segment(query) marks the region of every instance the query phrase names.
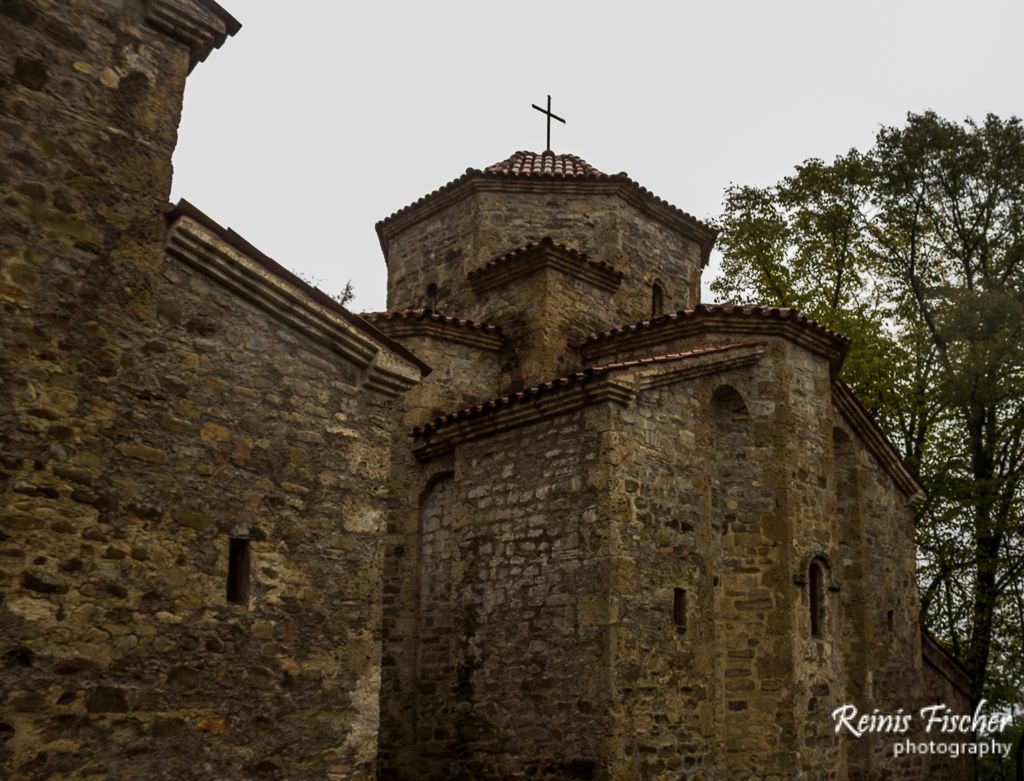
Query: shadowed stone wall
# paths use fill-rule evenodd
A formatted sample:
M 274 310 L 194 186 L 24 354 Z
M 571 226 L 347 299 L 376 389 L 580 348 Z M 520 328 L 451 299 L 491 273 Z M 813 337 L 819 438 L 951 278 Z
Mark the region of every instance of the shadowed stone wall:
M 487 349 L 464 341 L 478 339 L 475 330 L 452 326 L 441 336 L 424 333 L 422 322 L 375 320 L 377 324 L 437 369 L 404 396 L 402 413 L 393 418 L 393 444 L 384 565 L 382 693 L 381 700 L 381 776 L 392 778 L 396 768 L 409 775 L 419 762 L 418 740 L 431 745 L 435 754 L 451 742 L 451 728 L 431 710 L 450 711 L 448 682 L 437 679 L 451 662 L 447 652 L 456 635 L 443 636 L 442 624 L 450 630 L 452 604 L 456 597 L 451 577 L 451 539 L 452 459 L 443 457 L 422 465 L 412 454 L 412 428 L 433 416 L 497 394 L 508 363 L 499 341 Z M 423 687 L 418 683 L 421 669 L 430 680 Z
M 188 262 L 164 252 L 166 202 L 184 79 L 191 64 L 206 54 L 199 32 L 223 39 L 226 25 L 210 2 L 37 2 L 17 0 L 0 9 L 0 89 L 4 119 L 0 124 L 0 380 L 0 653 L 0 776 L 7 778 L 214 778 L 373 779 L 379 714 L 381 552 L 393 395 L 368 389 L 373 370 L 349 354 L 395 363 L 396 385 L 411 384 L 419 374 L 287 280 L 277 279 L 195 224 L 179 227 L 205 248 Z M 244 268 L 249 276 L 244 296 L 221 274 Z M 238 550 L 238 590 L 229 595 L 229 550 Z M 267 309 L 252 291 L 259 289 L 289 304 Z M 331 337 L 294 327 L 299 314 Z

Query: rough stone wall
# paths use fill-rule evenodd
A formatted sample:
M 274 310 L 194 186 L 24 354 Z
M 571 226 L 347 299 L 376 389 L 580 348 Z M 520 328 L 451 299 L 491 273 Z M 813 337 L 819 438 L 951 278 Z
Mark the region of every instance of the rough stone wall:
M 827 362 L 774 336 L 768 337 L 775 377 L 764 377 L 740 390 L 756 423 L 760 406 L 766 425 L 754 438 L 773 447 L 772 463 L 785 470 L 783 479 L 774 481 L 780 516 L 790 528 L 777 534 L 777 543 L 789 544 L 788 573 L 779 572 L 778 589 L 785 589 L 782 575 L 796 592 L 787 614 L 776 621 L 794 641 L 792 732 L 782 734 L 794 742 L 802 769 L 813 778 L 829 769 L 840 778 L 926 778 L 932 773 L 947 773 L 956 778 L 972 778 L 972 763 L 967 758 L 953 762 L 932 756 L 893 757 L 893 745 L 905 735 L 835 736 L 830 712 L 841 704 L 854 703 L 860 713 L 914 712 L 929 701 L 929 671 L 922 668 L 918 596 L 916 586 L 913 511 L 910 502 L 831 399 Z M 807 565 L 819 554 L 824 554 L 826 578 L 825 637 L 814 640 L 809 633 L 809 583 L 793 586 L 795 576 L 805 576 Z M 708 331 L 644 346 L 644 354 L 674 353 L 697 347 L 759 338 L 753 335 Z M 636 350 L 625 349 L 598 358 L 601 363 L 636 357 Z M 951 707 L 963 699 L 963 693 L 949 697 Z M 753 587 L 749 578 L 742 588 Z
M 80 394 L 81 428 L 66 414 L 48 426 L 72 429 L 54 448 L 16 438 L 8 451 L 21 457 L 11 464 L 5 551 L 11 558 L 5 603 L 10 647 L 29 655 L 31 665 L 5 671 L 6 719 L 13 727 L 7 766 L 30 777 L 48 770 L 100 770 L 125 777 L 182 778 L 194 772 L 233 775 L 372 778 L 377 743 L 382 505 L 388 470 L 389 403 L 353 394 L 354 371 L 221 292 L 204 278 L 169 261 L 154 288 L 161 315 L 137 329 L 135 360 L 120 363 L 103 396 Z M 248 607 L 225 602 L 230 538 L 250 541 L 251 587 Z M 28 420 L 33 413 L 32 387 L 20 384 L 16 407 Z
M 621 410 L 615 424 L 631 447 L 622 458 L 621 489 L 629 499 L 626 529 L 635 551 L 627 559 L 636 572 L 631 589 L 619 596 L 631 608 L 623 610 L 615 661 L 616 690 L 625 703 L 620 778 L 676 778 L 682 770 L 696 777 L 722 772 L 738 778 L 837 777 L 835 743 L 803 738 L 811 697 L 819 714 L 843 691 L 843 672 L 832 665 L 822 674 L 822 661 L 835 658 L 832 637 L 808 639 L 805 589 L 794 582 L 793 566 L 808 545 L 799 539 L 830 523 L 827 515 L 812 505 L 799 516 L 794 507 L 798 493 L 806 502 L 809 485 L 823 482 L 822 466 L 786 468 L 797 460 L 789 450 L 807 443 L 793 441 L 794 419 L 807 414 L 799 386 L 828 371 L 821 360 L 776 341 L 757 365 L 640 392 L 637 403 Z M 685 631 L 674 625 L 674 590 L 685 590 Z
M 479 211 L 475 257 L 465 256 L 474 264 L 465 268 L 467 272 L 514 248 L 547 236 L 587 254 L 595 260 L 607 262 L 627 276 L 605 315 L 608 328 L 650 317 L 652 283 L 659 280 L 665 291 L 665 312 L 688 308 L 699 302 L 700 254 L 698 245 L 644 214 L 615 194 L 560 193 L 557 184 L 549 188 L 552 192 L 516 193 L 514 197 L 498 192 L 484 192 L 479 195 Z
M 640 212 L 614 194 L 569 192 L 556 183 L 539 188 L 545 192 L 477 192 L 423 219 L 389 239 L 389 309 L 425 307 L 427 286 L 437 284 L 437 308 L 461 317 L 499 324 L 517 337 L 511 346 L 519 352 L 551 355 L 549 362 L 569 367 L 579 359 L 574 355 L 563 355 L 562 343 L 575 347 L 586 334 L 651 317 L 651 285 L 657 281 L 665 290 L 665 312 L 690 307 L 699 300 L 700 254 L 698 245 Z M 467 274 L 510 250 L 547 236 L 609 264 L 626 275 L 616 293 L 586 292 L 575 279 L 548 286 L 524 308 L 512 311 L 503 296 L 506 287 L 477 298 L 470 286 Z M 539 324 L 554 325 L 561 331 L 557 338 L 532 330 L 518 334 L 515 325 L 537 328 Z M 574 286 L 572 295 L 563 295 L 567 283 Z M 542 284 L 528 279 L 522 286 Z
M 894 757 L 894 744 L 909 739 L 914 742 L 927 742 L 936 736 L 923 733 L 923 722 L 918 713 L 919 708 L 942 700 L 959 714 L 973 712 L 967 694 L 950 686 L 945 676 L 936 691 L 935 680 L 923 655 L 918 596 L 914 566 L 916 549 L 912 513 L 904 498 L 845 420 L 837 423 L 847 431 L 856 452 L 864 535 L 861 572 L 865 601 L 862 608 L 865 660 L 857 666 L 864 670 L 861 701 L 851 699 L 863 713 L 878 708 L 882 713 L 909 712 L 915 715 L 909 734 L 887 734 L 845 738 L 849 757 L 870 755 L 870 760 L 859 767 L 851 763 L 850 779 L 873 778 L 881 774 L 904 779 L 938 778 L 973 779 L 975 763 L 969 758 L 950 759 L 937 754 Z
M 612 642 L 615 741 L 611 749 L 611 779 L 701 778 L 715 767 L 717 735 L 716 709 L 723 683 L 715 671 L 718 637 L 713 597 L 719 580 L 719 535 L 714 533 L 707 511 L 711 486 L 708 470 L 698 454 L 705 446 L 701 429 L 707 409 L 686 384 L 648 390 L 625 408 L 613 407 L 613 427 L 622 433 L 616 437 L 612 524 L 617 556 L 616 577 L 609 585 L 615 620 Z M 679 596 L 681 616 L 676 616 L 677 589 L 685 593 Z
M 970 680 L 952 661 L 933 639 L 925 635 L 922 639 L 923 675 L 921 699 L 918 703 L 922 706 L 944 704 L 957 714 L 974 713 L 974 704 L 970 697 Z M 945 757 L 934 755 L 910 758 L 909 763 L 915 763 L 921 777 L 946 778 L 971 781 L 977 777 L 977 765 L 972 757 Z M 926 743 L 930 736 L 918 733 L 916 739 Z M 991 710 L 983 709 L 983 713 L 989 714 Z
M 356 390 L 357 369 L 162 252 L 171 157 L 190 51 L 142 21 L 148 3 L 48 2 L 5 3 L 0 20 L 3 122 L 0 126 L 0 300 L 2 304 L 0 515 L 0 620 L 4 666 L 0 670 L 0 776 L 15 778 L 373 778 L 377 742 L 382 521 L 392 401 Z M 247 605 L 226 603 L 230 538 L 248 542 L 251 578 Z
M 419 674 L 421 613 L 433 611 L 427 631 L 432 631 L 438 648 L 453 640 L 436 636 L 444 608 L 438 597 L 440 573 L 447 572 L 446 551 L 439 549 L 441 536 L 450 534 L 450 514 L 443 511 L 450 502 L 451 459 L 440 458 L 423 465 L 412 456 L 410 431 L 436 415 L 497 395 L 507 360 L 505 354 L 428 336 L 400 336 L 401 343 L 436 368 L 404 396 L 401 414 L 393 419 L 393 446 L 384 566 L 383 631 L 380 761 L 382 777 L 413 777 L 418 760 L 418 740 L 434 741 L 432 732 L 420 738 L 418 713 L 432 706 L 419 704 Z M 426 522 L 430 525 L 426 543 L 431 555 L 424 564 L 420 554 Z M 429 731 L 432 723 L 425 716 L 422 728 Z M 448 689 L 434 684 L 434 691 L 443 693 Z
M 775 334 L 742 338 L 763 343 L 765 352 L 755 364 L 684 380 L 654 381 L 671 363 L 619 375 L 617 382 L 642 388 L 628 405 L 608 404 L 458 445 L 454 454 L 429 461 L 434 474 L 444 473 L 444 512 L 428 492 L 421 507 L 416 603 L 419 651 L 414 654 L 416 753 L 409 752 L 394 778 L 481 776 L 640 779 L 699 778 L 724 773 L 737 778 L 928 778 L 939 772 L 970 779 L 970 764 L 893 757 L 894 736 L 837 736 L 830 713 L 850 701 L 862 712 L 916 709 L 929 688 L 922 678 L 914 571 L 913 516 L 909 501 L 832 401 L 831 370 L 827 358 Z M 596 502 L 596 522 L 583 527 L 606 537 L 603 566 L 575 587 L 577 618 L 596 609 L 607 632 L 562 647 L 545 616 L 556 614 L 564 568 L 541 556 L 539 568 L 506 567 L 508 530 L 540 523 L 540 534 L 565 535 L 567 521 Z M 584 668 L 606 670 L 607 684 L 600 689 L 605 721 L 580 722 L 572 730 L 546 710 L 561 702 L 561 717 L 577 691 L 550 677 L 531 703 L 518 699 L 514 679 L 524 688 L 568 655 Z M 531 498 L 550 473 L 536 471 L 563 448 L 575 451 L 574 479 L 592 487 L 589 497 L 553 495 L 538 503 Z M 644 348 L 656 355 L 737 340 L 737 335 L 710 331 Z M 517 586 L 548 594 L 531 624 L 518 614 Z M 812 630 L 811 564 L 822 570 L 819 629 Z M 539 625 L 546 640 L 524 666 L 519 656 Z M 535 726 L 553 727 L 564 748 L 561 760 Z M 574 562 L 598 561 L 592 546 Z M 684 591 L 680 618 L 675 603 Z
M 580 365 L 575 347 L 602 325 L 615 294 L 555 269 L 544 268 L 481 294 L 478 306 L 488 312 L 489 321 L 501 327 L 506 336 L 512 369 L 509 382 L 501 387 L 499 392 L 532 386 L 577 370 Z
M 840 777 L 835 741 L 821 731 L 800 739 L 808 708 L 825 714 L 844 691 L 841 669 L 821 673 L 819 657 L 836 660 L 832 636 L 804 644 L 795 632 L 809 632 L 805 588 L 793 581 L 793 564 L 811 544 L 791 545 L 797 534 L 785 509 L 815 486 L 827 485 L 822 465 L 787 468 L 793 420 L 818 414 L 830 402 L 808 390 L 829 374 L 825 361 L 779 340 L 756 367 L 645 390 L 626 406 L 596 407 L 458 446 L 448 467 L 454 474 L 451 522 L 437 518 L 431 494 L 421 518 L 420 642 L 430 646 L 418 653 L 419 724 L 463 725 L 420 734 L 419 773 L 443 777 L 548 774 L 554 778 L 653 779 L 724 772 L 740 778 Z M 568 659 L 580 669 L 608 669 L 600 702 L 607 722 L 564 721 L 580 681 L 549 674 Z M 575 456 L 564 465 L 568 487 L 584 485 L 583 495 L 552 493 L 550 460 L 567 451 Z M 551 560 L 541 543 L 566 536 L 566 523 L 579 520 L 580 554 L 570 548 Z M 822 535 L 832 520 L 821 505 L 810 504 L 799 519 L 805 535 Z M 509 548 L 510 533 L 530 534 L 535 525 L 540 551 Z M 437 580 L 450 582 L 454 613 L 437 608 Z M 536 622 L 524 619 L 519 593 L 536 594 Z M 589 560 L 591 577 L 563 586 L 567 564 L 584 571 Z M 682 630 L 674 614 L 676 589 L 686 591 Z M 452 625 L 457 647 L 447 646 L 432 629 Z M 518 567 L 505 564 L 511 552 L 535 554 Z M 584 617 L 605 629 L 582 640 Z M 557 615 L 568 591 L 577 617 Z M 522 701 L 521 689 L 537 684 L 535 701 Z M 558 739 L 549 743 L 535 725 Z M 594 534 L 607 540 L 595 549 Z
M 400 752 L 404 761 L 384 764 L 386 778 L 600 778 L 609 731 L 606 659 L 609 606 L 607 599 L 608 559 L 607 510 L 601 505 L 608 474 L 600 459 L 606 427 L 598 422 L 607 412 L 593 408 L 460 446 L 450 460 L 437 459 L 452 472 L 429 484 L 421 499 L 416 632 L 415 751 Z
M 467 305 L 474 299 L 466 274 L 483 263 L 474 265 L 477 254 L 476 234 L 478 219 L 477 201 L 471 197 L 462 199 L 433 215 L 416 223 L 391 240 L 385 256 L 388 272 L 387 308 L 393 310 L 431 307 L 426 291 L 431 284 L 437 284 L 436 309 L 457 316 L 487 322 L 484 318 L 474 316 Z M 495 253 L 494 257 L 513 247 L 507 247 Z
M 426 423 L 433 417 L 496 396 L 509 380 L 511 359 L 506 351 L 493 350 L 426 335 L 395 335 L 396 340 L 433 368 L 432 372 L 403 396 L 401 429 L 395 429 L 403 450 L 408 451 L 412 441 L 410 433 L 414 426 Z M 380 327 L 387 332 L 387 323 L 379 323 Z

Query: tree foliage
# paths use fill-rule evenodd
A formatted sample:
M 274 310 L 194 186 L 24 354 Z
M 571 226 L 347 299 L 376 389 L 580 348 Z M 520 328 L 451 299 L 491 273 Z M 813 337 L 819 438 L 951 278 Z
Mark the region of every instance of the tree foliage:
M 973 696 L 1003 703 L 1021 702 L 1024 679 L 1024 600 L 1024 514 L 1022 510 L 1024 462 L 1024 132 L 1020 120 L 988 116 L 983 123 L 949 121 L 930 113 L 908 115 L 906 126 L 883 128 L 868 152 L 850 151 L 831 162 L 809 159 L 774 187 L 729 187 L 721 222 L 722 274 L 711 286 L 718 297 L 738 302 L 793 307 L 853 339 L 843 375 L 921 476 L 930 494 L 918 521 L 923 619 L 963 663 L 973 680 Z

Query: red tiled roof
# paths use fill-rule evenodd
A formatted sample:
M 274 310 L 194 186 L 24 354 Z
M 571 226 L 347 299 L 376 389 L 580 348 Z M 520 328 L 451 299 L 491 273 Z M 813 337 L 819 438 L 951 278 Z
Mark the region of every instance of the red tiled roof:
M 363 312 L 360 316 L 372 322 L 406 320 L 426 320 L 462 328 L 466 328 L 479 331 L 501 337 L 502 333 L 501 328 L 496 325 L 478 322 L 470 319 L 461 319 L 428 309 L 406 309 L 381 312 Z
M 169 205 L 164 217 L 169 228 L 181 217 L 188 217 L 216 235 L 220 239 L 246 256 L 274 275 L 284 280 L 321 306 L 334 312 L 351 325 L 367 334 L 379 343 L 417 366 L 424 377 L 431 372 L 431 367 L 403 346 L 384 334 L 365 319 L 353 313 L 318 288 L 311 285 L 265 254 L 232 229 L 225 228 L 185 199 L 180 199 L 177 204 Z
M 754 342 L 742 342 L 723 345 L 697 348 L 684 352 L 648 357 L 585 368 L 575 373 L 546 382 L 521 391 L 505 395 L 434 418 L 427 425 L 415 427 L 412 432 L 415 437 L 435 432 L 441 427 L 456 422 L 490 414 L 504 407 L 526 402 L 543 395 L 568 387 L 578 385 L 618 370 L 640 367 L 685 359 L 707 354 L 724 352 L 740 348 L 759 346 Z
M 795 309 L 784 307 L 741 306 L 730 304 L 698 304 L 694 309 L 681 311 L 638 322 L 634 324 L 590 335 L 584 342 L 585 347 L 604 340 L 644 330 L 655 329 L 670 323 L 688 319 L 701 315 L 718 315 L 781 320 L 788 320 L 844 344 L 849 344 L 850 339 L 800 314 Z
M 556 154 L 550 151 L 539 153 L 527 151 L 518 151 L 508 158 L 484 169 L 484 173 L 517 176 L 539 176 L 569 178 L 598 178 L 608 176 L 577 156 L 570 154 Z

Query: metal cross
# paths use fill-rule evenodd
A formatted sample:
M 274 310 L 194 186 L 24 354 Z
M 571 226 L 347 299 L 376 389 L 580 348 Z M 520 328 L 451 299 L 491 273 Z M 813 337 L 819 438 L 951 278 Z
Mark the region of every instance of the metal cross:
M 551 118 L 565 124 L 566 120 L 556 115 L 551 112 L 551 96 L 547 94 L 547 109 L 542 108 L 533 103 L 532 106 L 535 109 L 546 115 L 547 119 L 547 140 L 546 151 L 551 152 L 551 147 L 550 138 Z

